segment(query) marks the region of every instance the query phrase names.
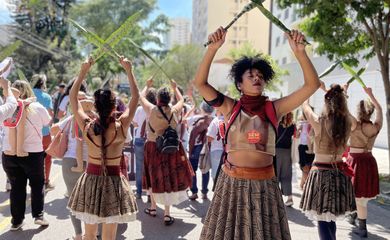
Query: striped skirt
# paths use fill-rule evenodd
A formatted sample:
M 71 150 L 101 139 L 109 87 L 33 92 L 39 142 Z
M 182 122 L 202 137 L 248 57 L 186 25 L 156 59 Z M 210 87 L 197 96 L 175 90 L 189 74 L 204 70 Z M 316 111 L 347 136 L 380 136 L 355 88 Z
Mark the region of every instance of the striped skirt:
M 132 221 L 136 219 L 137 205 L 134 195 L 131 190 L 129 183 L 123 175 L 115 176 L 106 176 L 83 173 L 77 182 L 69 198 L 68 207 L 74 216 L 87 224 L 106 223 L 124 223 Z
M 346 176 L 342 171 L 336 168 L 330 169 L 316 169 L 313 166 L 305 183 L 300 205 L 300 207 L 308 218 L 315 221 L 328 221 L 326 222 L 335 221 L 339 218 L 344 218 L 344 216 L 355 211 L 356 211 L 356 205 L 354 192 L 350 177 Z
M 213 199 L 205 219 L 200 239 L 205 240 L 231 240 L 236 239 L 245 240 L 260 239 L 258 240 L 269 239 L 291 239 L 286 212 L 282 197 L 276 177 L 264 180 L 254 180 L 231 177 L 223 170 L 219 175 Z

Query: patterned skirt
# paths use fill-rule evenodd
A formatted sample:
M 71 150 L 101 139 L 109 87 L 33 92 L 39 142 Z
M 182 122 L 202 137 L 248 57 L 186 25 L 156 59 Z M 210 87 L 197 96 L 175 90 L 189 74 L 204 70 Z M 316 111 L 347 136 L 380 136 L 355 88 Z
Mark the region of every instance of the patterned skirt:
M 344 216 L 355 211 L 356 211 L 356 205 L 354 192 L 351 180 L 351 178 L 347 176 L 340 170 L 336 168 L 332 169 L 316 169 L 312 168 L 305 183 L 300 205 L 300 207 L 308 218 L 315 221 L 328 221 L 326 222 L 335 221 L 339 218 L 344 218 Z
M 282 239 L 291 239 L 286 212 L 282 197 L 276 177 L 264 180 L 254 180 L 231 177 L 221 170 L 217 183 L 215 192 L 205 220 L 200 239 L 205 240 L 231 240 L 236 239 L 245 240 Z
M 367 152 L 369 153 L 350 153 L 347 159 L 347 162 L 351 167 L 356 175 L 352 179 L 352 183 L 355 190 L 355 194 L 356 198 L 367 198 L 371 199 L 376 197 L 379 193 L 379 177 L 377 163 L 375 159 L 372 154 L 373 153 Z
M 73 215 L 82 221 L 89 224 L 104 223 L 124 223 L 132 221 L 136 219 L 137 206 L 135 198 L 131 190 L 129 183 L 123 175 L 117 176 L 106 176 L 83 173 L 76 184 L 69 198 L 68 207 Z
M 143 189 L 151 189 L 156 202 L 165 205 L 171 205 L 178 204 L 188 199 L 187 190 L 192 184 L 192 177 L 194 173 L 181 143 L 179 146 L 179 151 L 173 154 L 163 154 L 157 151 L 156 143 L 151 141 L 146 141 L 144 149 L 144 162 L 143 185 Z

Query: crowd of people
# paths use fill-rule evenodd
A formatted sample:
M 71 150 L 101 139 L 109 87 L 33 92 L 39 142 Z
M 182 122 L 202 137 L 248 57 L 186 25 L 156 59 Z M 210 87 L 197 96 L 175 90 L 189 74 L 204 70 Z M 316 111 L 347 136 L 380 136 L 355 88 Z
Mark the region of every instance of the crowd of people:
M 292 189 L 293 157 L 295 150 L 299 153 L 299 166 L 302 171 L 300 186 L 302 194 L 299 206 L 308 218 L 317 222 L 319 239 L 336 239 L 336 220 L 343 217 L 356 226 L 354 233 L 361 237 L 367 237 L 367 202 L 379 194 L 379 181 L 377 163 L 371 152 L 376 138 L 382 126 L 383 116 L 381 107 L 370 88 L 364 88 L 370 101 L 360 101 L 356 118 L 348 111 L 347 98 L 348 85 L 342 86 L 333 83 L 328 90 L 319 79 L 316 71 L 306 52 L 303 34 L 295 30 L 285 36 L 302 70 L 305 82 L 297 91 L 279 99 L 270 99 L 264 95 L 264 90 L 275 74 L 269 62 L 261 57 L 242 57 L 231 66 L 230 76 L 241 96 L 238 100 L 220 92 L 208 83 L 209 70 L 217 51 L 224 43 L 227 32 L 221 27 L 209 36 L 210 42 L 193 82 L 203 100 L 199 105 L 191 96 L 183 96 L 183 89 L 170 79 L 170 86 L 154 86 L 153 79 L 148 79 L 144 88 L 139 91 L 131 61 L 123 56 L 118 60 L 128 79 L 131 98 L 122 101 L 119 95 L 109 88 L 98 89 L 91 96 L 83 82 L 95 61 L 91 57 L 82 63 L 79 75 L 67 85 L 61 83 L 51 97 L 46 91 L 46 75 L 33 75 L 31 82 L 16 80 L 11 84 L 2 74 L 10 69 L 11 63 L 0 69 L 0 84 L 4 102 L 0 107 L 0 118 L 4 137 L 2 143 L 2 165 L 7 177 L 7 189 L 10 193 L 11 231 L 21 230 L 25 216 L 27 179 L 31 189 L 31 211 L 35 224 L 46 226 L 50 225 L 44 216 L 44 192 L 56 188 L 50 180 L 52 157 L 45 150 L 58 143 L 54 138 L 64 136 L 66 143 L 61 163 L 71 221 L 74 229 L 74 240 L 95 239 L 98 233 L 98 224 L 102 224 L 101 239 L 115 239 L 118 224 L 136 220 L 136 212 L 157 218 L 158 204 L 165 207 L 162 222 L 167 226 L 174 224 L 176 218 L 170 213 L 171 206 L 190 200 L 209 199 L 209 191 L 214 191 L 199 239 L 291 239 L 286 208 L 294 206 Z M 124 148 L 131 140 L 134 146 L 135 158 L 135 195 L 131 188 L 128 176 L 129 163 L 123 153 Z M 308 100 L 320 87 L 324 92 L 324 107 L 320 114 L 315 113 Z M 137 201 L 143 194 L 147 195 L 150 206 L 139 211 Z M 294 117 L 293 110 L 301 107 L 302 117 Z M 200 195 L 197 177 L 201 177 Z M 215 186 L 210 186 L 210 173 Z M 370 120 L 375 111 L 376 119 Z

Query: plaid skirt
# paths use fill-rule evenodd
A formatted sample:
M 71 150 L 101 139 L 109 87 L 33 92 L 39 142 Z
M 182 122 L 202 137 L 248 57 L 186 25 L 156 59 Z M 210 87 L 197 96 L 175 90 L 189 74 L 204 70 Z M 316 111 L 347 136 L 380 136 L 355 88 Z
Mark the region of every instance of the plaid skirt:
M 352 179 L 352 183 L 354 187 L 355 193 L 356 198 L 375 198 L 379 193 L 379 177 L 377 163 L 371 152 L 365 153 L 349 153 L 347 160 L 347 162 L 353 170 L 355 175 Z
M 340 170 L 336 168 L 330 169 L 313 169 L 316 167 L 312 167 L 305 183 L 303 193 L 301 198 L 300 207 L 308 218 L 315 221 L 335 221 L 339 218 L 343 218 L 348 214 L 356 211 L 356 205 L 354 192 L 351 180 L 351 178 L 347 176 Z
M 131 190 L 129 183 L 123 175 L 115 176 L 92 175 L 94 174 L 83 173 L 77 182 L 69 198 L 68 207 L 74 216 L 87 224 L 106 223 L 124 223 L 132 221 L 136 219 L 137 205 L 134 195 Z
M 282 197 L 276 177 L 264 180 L 255 180 L 236 178 L 230 176 L 222 170 L 218 178 L 214 196 L 205 219 L 200 239 L 205 240 L 231 240 L 236 239 L 245 240 L 282 239 L 291 239 L 286 212 Z
M 151 189 L 155 200 L 158 204 L 169 205 L 178 204 L 188 199 L 187 190 L 192 184 L 192 177 L 194 173 L 181 143 L 179 146 L 179 151 L 173 154 L 163 154 L 158 151 L 155 142 L 147 141 L 144 148 L 144 168 L 142 185 L 143 183 L 143 189 L 147 190 Z

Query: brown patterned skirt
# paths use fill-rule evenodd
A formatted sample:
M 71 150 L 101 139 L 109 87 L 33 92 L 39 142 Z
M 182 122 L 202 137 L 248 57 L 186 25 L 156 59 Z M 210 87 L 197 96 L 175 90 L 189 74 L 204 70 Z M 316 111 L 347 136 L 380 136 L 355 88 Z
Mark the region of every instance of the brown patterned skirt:
M 368 199 L 375 198 L 379 193 L 379 177 L 377 163 L 371 152 L 365 153 L 349 153 L 347 161 L 353 170 L 355 175 L 352 179 L 352 183 L 354 187 L 355 193 L 355 198 L 370 198 Z
M 344 216 L 352 212 L 356 211 L 356 205 L 354 192 L 351 180 L 351 178 L 345 175 L 341 170 L 336 168 L 326 169 L 316 169 L 313 166 L 305 183 L 300 205 L 300 207 L 308 218 L 315 221 L 335 221 L 339 218 L 344 218 Z
M 104 223 L 123 223 L 132 221 L 136 219 L 137 206 L 135 198 L 131 190 L 129 183 L 123 175 L 115 176 L 110 176 L 96 175 L 87 173 L 83 173 L 77 182 L 69 198 L 68 207 L 73 215 L 82 221 L 89 224 Z
M 291 239 L 286 212 L 282 197 L 276 177 L 264 180 L 254 180 L 237 178 L 229 176 L 225 171 L 221 171 L 217 183 L 212 202 L 210 206 L 205 220 L 200 239 L 205 240 L 231 240 L 236 239 L 245 240 L 260 239 L 258 240 L 269 239 Z
M 151 189 L 157 203 L 168 205 L 177 204 L 188 199 L 186 191 L 192 184 L 192 177 L 194 174 L 191 166 L 181 143 L 179 146 L 179 151 L 173 154 L 163 154 L 157 151 L 156 143 L 148 140 L 145 144 L 144 153 L 143 189 Z

